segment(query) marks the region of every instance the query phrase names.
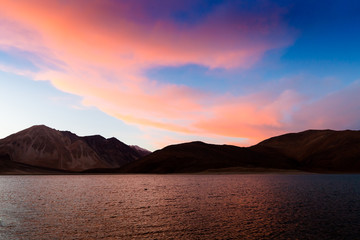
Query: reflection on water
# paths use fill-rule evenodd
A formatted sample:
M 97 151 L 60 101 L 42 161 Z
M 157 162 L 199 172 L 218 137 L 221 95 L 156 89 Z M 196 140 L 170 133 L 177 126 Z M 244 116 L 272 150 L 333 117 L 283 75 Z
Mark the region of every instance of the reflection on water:
M 172 239 L 240 239 L 322 239 L 329 238 L 354 239 L 360 237 L 360 175 L 255 175 L 109 175 L 75 176 L 0 176 L 0 239 Z

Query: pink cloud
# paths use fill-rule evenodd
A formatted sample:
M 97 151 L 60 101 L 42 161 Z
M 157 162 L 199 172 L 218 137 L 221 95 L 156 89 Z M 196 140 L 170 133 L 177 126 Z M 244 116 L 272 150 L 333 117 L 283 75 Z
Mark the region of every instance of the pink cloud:
M 30 1 L 14 1 L 0 0 L 1 5 L 0 34 L 0 49 L 7 50 L 13 48 L 28 52 L 41 57 L 32 59 L 41 70 L 30 74 L 34 79 L 49 81 L 60 90 L 82 96 L 84 105 L 93 106 L 128 123 L 188 134 L 192 133 L 205 136 L 224 136 L 249 138 L 251 143 L 296 127 L 293 123 L 299 123 L 308 126 L 335 126 L 351 122 L 354 117 L 342 118 L 331 112 L 329 102 L 338 107 L 345 105 L 349 100 L 340 95 L 329 96 L 306 109 L 307 103 L 295 90 L 283 89 L 276 92 L 266 91 L 242 96 L 218 95 L 199 91 L 186 86 L 156 82 L 145 77 L 145 71 L 156 66 L 178 66 L 188 64 L 197 64 L 212 68 L 249 68 L 259 60 L 266 51 L 289 46 L 293 40 L 293 31 L 281 20 L 282 10 L 275 7 L 269 12 L 238 14 L 227 5 L 222 6 L 192 24 L 183 24 L 173 20 L 168 16 L 173 8 L 185 8 L 191 6 L 191 1 L 182 4 L 177 1 L 171 1 L 177 5 L 160 10 L 159 17 L 148 13 L 145 1 L 140 3 L 136 1 L 123 2 L 118 1 L 70 1 L 65 4 L 61 1 L 36 0 Z M 310 121 L 311 117 L 315 112 L 322 113 Z M 331 122 L 326 116 L 333 116 Z
M 248 67 L 266 51 L 270 49 L 286 46 L 293 41 L 288 35 L 288 29 L 279 21 L 279 17 L 273 13 L 261 15 L 239 16 L 233 13 L 225 15 L 226 9 L 209 15 L 199 23 L 186 27 L 169 19 L 153 19 L 147 15 L 146 8 L 140 4 L 106 1 L 79 1 L 63 4 L 57 1 L 3 1 L 3 15 L 41 35 L 42 43 L 49 47 L 58 57 L 68 61 L 70 57 L 81 62 L 94 62 L 98 66 L 114 67 L 113 60 L 117 60 L 117 65 L 128 67 L 136 64 L 136 68 L 157 65 L 178 65 L 192 63 L 213 67 Z
M 359 96 L 360 88 L 360 81 L 357 81 L 342 89 L 329 94 L 318 100 L 305 103 L 302 106 L 293 116 L 293 129 L 297 126 L 302 126 L 305 128 L 321 128 L 342 129 L 346 128 L 349 129 L 360 128 L 360 122 L 359 118 L 360 112 L 360 94 Z
M 209 118 L 200 120 L 194 123 L 195 127 L 206 132 L 211 132 L 219 135 L 235 137 L 241 136 L 252 139 L 250 142 L 259 141 L 265 138 L 279 133 L 283 127 L 288 124 L 286 115 L 292 112 L 294 108 L 302 103 L 302 97 L 294 91 L 290 90 L 285 90 L 279 95 L 266 92 L 240 97 L 234 97 L 231 99 L 226 99 L 224 103 L 216 106 L 211 110 L 213 116 Z

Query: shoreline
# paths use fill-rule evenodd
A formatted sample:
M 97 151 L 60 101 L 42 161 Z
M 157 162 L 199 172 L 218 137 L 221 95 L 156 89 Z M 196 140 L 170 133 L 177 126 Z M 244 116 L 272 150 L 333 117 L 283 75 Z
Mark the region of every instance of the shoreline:
M 77 172 L 28 172 L 18 171 L 0 172 L 0 176 L 60 176 L 77 175 L 81 176 L 94 175 L 249 175 L 251 174 L 268 175 L 274 174 L 279 175 L 309 175 L 318 174 L 329 175 L 334 174 L 339 175 L 360 174 L 359 172 L 347 172 L 321 171 L 306 171 L 294 169 L 286 169 L 264 168 L 253 168 L 235 167 L 233 168 L 209 169 L 204 171 L 194 172 L 163 173 L 128 173 L 106 172 L 89 172 L 85 173 Z

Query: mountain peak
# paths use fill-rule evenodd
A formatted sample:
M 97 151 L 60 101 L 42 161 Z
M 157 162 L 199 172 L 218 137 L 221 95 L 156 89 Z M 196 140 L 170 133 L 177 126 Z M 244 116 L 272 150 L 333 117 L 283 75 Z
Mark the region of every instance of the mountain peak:
M 42 125 L 34 125 L 24 130 L 57 130 L 52 128 L 51 128 L 45 125 L 41 124 Z

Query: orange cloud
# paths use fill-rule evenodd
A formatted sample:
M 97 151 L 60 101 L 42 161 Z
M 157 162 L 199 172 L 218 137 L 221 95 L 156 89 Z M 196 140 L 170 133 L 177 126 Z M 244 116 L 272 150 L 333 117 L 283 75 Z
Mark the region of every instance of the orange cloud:
M 242 136 L 258 141 L 278 133 L 282 129 L 284 125 L 287 125 L 286 118 L 286 114 L 290 114 L 294 107 L 302 103 L 302 97 L 294 91 L 287 90 L 278 95 L 273 96 L 263 93 L 230 99 L 212 109 L 213 117 L 199 120 L 195 124 L 196 127 L 206 132 L 211 132 L 219 135 L 235 137 Z
M 207 134 L 258 139 L 269 134 L 263 130 L 280 128 L 285 114 L 297 101 L 298 96 L 294 92 L 284 91 L 281 95 L 268 97 L 258 96 L 231 97 L 211 94 L 192 89 L 189 87 L 152 81 L 146 78 L 145 70 L 157 66 L 178 66 L 188 64 L 197 64 L 212 68 L 250 68 L 266 51 L 290 45 L 292 40 L 289 30 L 280 18 L 281 12 L 277 11 L 261 15 L 254 13 L 240 16 L 229 11 L 230 6 L 225 6 L 207 15 L 197 22 L 189 25 L 179 23 L 169 18 L 167 14 L 158 18 L 148 15 L 146 8 L 137 2 L 105 1 L 55 1 L 43 0 L 21 1 L 0 0 L 1 7 L 0 12 L 0 50 L 11 51 L 11 49 L 32 53 L 30 59 L 40 70 L 31 74 L 34 79 L 49 81 L 60 90 L 82 96 L 84 104 L 94 106 L 105 112 L 126 122 L 185 133 Z

